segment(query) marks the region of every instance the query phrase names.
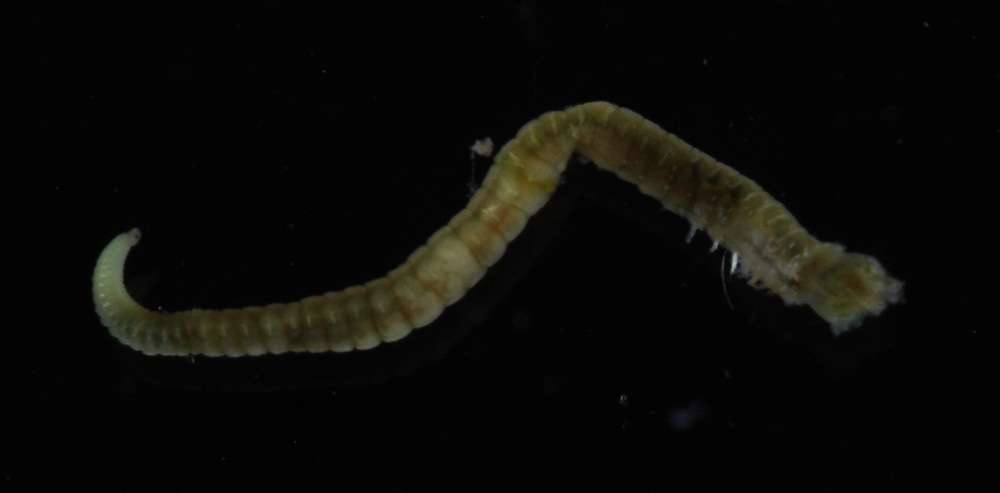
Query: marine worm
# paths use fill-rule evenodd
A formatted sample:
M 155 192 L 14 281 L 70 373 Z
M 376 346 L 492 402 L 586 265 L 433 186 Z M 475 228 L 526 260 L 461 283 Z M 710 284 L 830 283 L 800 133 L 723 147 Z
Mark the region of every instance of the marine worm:
M 631 183 L 701 230 L 740 259 L 739 274 L 791 305 L 806 304 L 829 324 L 836 335 L 844 332 L 902 299 L 902 283 L 891 277 L 876 259 L 812 237 L 783 205 L 751 180 L 632 111 L 606 102 L 591 102 L 544 114 L 526 125 L 499 151 L 486 177 L 467 205 L 394 270 L 367 283 L 285 304 L 218 310 L 192 310 L 170 313 L 150 310 L 137 303 L 126 290 L 122 276 L 127 255 L 140 238 L 137 228 L 116 237 L 100 253 L 93 276 L 93 298 L 100 321 L 119 342 L 148 355 L 184 355 L 235 356 L 307 352 L 363 350 L 400 339 L 434 321 L 446 307 L 459 300 L 503 254 L 508 244 L 515 240 L 530 217 L 548 201 L 573 153 Z

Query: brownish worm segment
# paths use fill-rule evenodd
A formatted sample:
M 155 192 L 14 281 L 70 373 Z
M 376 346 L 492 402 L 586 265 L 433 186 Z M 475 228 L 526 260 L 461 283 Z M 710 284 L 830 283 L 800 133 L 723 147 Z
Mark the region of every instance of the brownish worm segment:
M 783 299 L 788 305 L 807 304 L 839 334 L 901 299 L 902 283 L 889 276 L 876 259 L 813 238 L 784 207 L 753 181 L 631 111 L 605 102 L 592 102 L 545 114 L 524 126 L 499 152 L 491 169 L 469 204 L 394 270 L 371 282 L 291 303 L 223 310 L 192 310 L 170 313 L 147 310 L 132 299 L 124 286 L 123 271 L 128 252 L 139 240 L 138 229 L 115 237 L 100 254 L 93 278 L 93 297 L 100 320 L 119 341 L 146 354 L 232 356 L 367 349 L 401 339 L 415 329 L 426 326 L 473 287 L 523 229 L 528 219 L 548 201 L 574 151 L 632 184 L 690 222 L 742 259 L 741 273 Z

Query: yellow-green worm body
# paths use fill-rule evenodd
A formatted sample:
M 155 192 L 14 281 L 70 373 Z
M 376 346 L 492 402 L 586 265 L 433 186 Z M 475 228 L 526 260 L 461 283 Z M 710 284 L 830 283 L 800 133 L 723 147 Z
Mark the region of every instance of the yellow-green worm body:
M 790 305 L 806 304 L 829 323 L 834 332 L 840 334 L 902 299 L 902 283 L 888 275 L 876 259 L 812 237 L 786 208 L 753 181 L 629 110 L 606 102 L 592 102 L 545 114 L 525 125 L 500 151 L 483 183 L 466 206 L 396 269 L 370 282 L 291 303 L 223 310 L 192 310 L 170 313 L 149 310 L 136 302 L 126 290 L 122 275 L 128 252 L 139 240 L 138 229 L 115 237 L 100 254 L 93 276 L 93 294 L 97 315 L 118 341 L 146 354 L 232 356 L 367 349 L 406 337 L 412 330 L 426 326 L 473 287 L 523 229 L 528 219 L 547 202 L 574 152 L 632 184 L 702 230 L 742 260 L 740 272 Z

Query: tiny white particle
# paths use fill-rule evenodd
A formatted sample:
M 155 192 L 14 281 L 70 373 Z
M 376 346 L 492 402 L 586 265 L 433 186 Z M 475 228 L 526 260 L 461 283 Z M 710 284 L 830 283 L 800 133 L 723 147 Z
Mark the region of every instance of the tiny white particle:
M 483 157 L 489 157 L 493 154 L 494 144 L 490 137 L 485 137 L 487 138 L 476 140 L 470 148 L 471 154 Z

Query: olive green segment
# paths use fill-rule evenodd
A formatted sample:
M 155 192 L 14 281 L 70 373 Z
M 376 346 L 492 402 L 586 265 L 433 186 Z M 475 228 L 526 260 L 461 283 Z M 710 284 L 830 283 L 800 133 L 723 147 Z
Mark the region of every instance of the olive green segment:
M 154 322 L 145 320 L 131 324 L 122 326 L 121 333 L 121 341 L 132 349 L 145 352 L 145 339 L 146 335 L 149 331 L 149 326 Z
M 190 323 L 196 338 L 201 340 L 202 344 L 202 354 L 209 356 L 224 356 L 227 352 L 228 341 L 226 339 L 225 325 L 220 313 L 212 310 L 198 310 L 195 316 L 193 311 Z
M 747 202 L 752 202 L 754 209 L 746 216 L 743 228 L 750 231 L 753 244 L 761 251 L 766 252 L 772 257 L 777 245 L 775 241 L 790 232 L 796 224 L 786 209 L 779 203 L 769 196 L 765 196 L 767 200 L 762 201 L 758 206 L 753 199 Z
M 226 310 L 227 318 L 232 321 L 232 329 L 234 333 L 238 335 L 242 342 L 243 351 L 250 356 L 259 356 L 268 352 L 267 335 L 260 320 L 263 308 L 254 306 L 254 307 L 243 308 L 236 310 Z
M 694 219 L 711 230 L 729 223 L 731 219 L 732 211 L 736 205 L 734 190 L 742 190 L 747 185 L 740 185 L 740 181 L 748 181 L 729 167 L 717 161 L 713 158 L 699 151 L 695 151 L 697 156 L 692 166 L 698 170 L 697 175 L 700 182 L 697 186 L 696 196 L 692 197 L 693 201 L 690 205 Z
M 610 170 L 623 180 L 638 184 L 644 174 L 644 169 L 650 165 L 644 151 L 656 143 L 654 141 L 661 130 L 647 122 L 644 118 L 632 111 L 624 108 L 619 108 L 609 114 L 604 124 L 596 127 L 595 132 L 603 141 L 601 147 Z
M 190 310 L 169 314 L 155 313 L 148 321 L 146 326 L 156 326 L 158 330 L 163 330 L 172 334 L 167 338 L 172 341 L 173 345 L 171 354 L 179 355 L 198 354 L 204 354 L 205 341 L 198 330 L 199 320 L 204 310 Z
M 429 240 L 426 252 L 413 267 L 414 274 L 422 283 L 429 286 L 441 296 L 446 306 L 458 301 L 481 276 L 482 269 L 467 247 L 448 229 L 442 229 L 440 234 L 436 234 Z
M 556 176 L 564 170 L 569 156 L 574 148 L 573 126 L 575 126 L 566 112 L 549 112 L 523 126 L 515 137 L 505 145 L 498 154 L 498 164 L 505 164 L 501 157 L 507 152 L 513 151 L 518 158 L 525 161 L 529 170 L 534 167 L 529 164 L 537 164 L 539 168 L 547 168 L 542 176 Z M 533 163 L 526 162 L 529 158 L 533 159 Z
M 309 348 L 306 340 L 305 319 L 302 312 L 302 303 L 284 303 L 276 306 L 277 314 L 280 320 L 285 333 L 285 338 L 288 343 L 288 351 L 298 353 L 307 352 Z
M 579 139 L 577 143 L 578 149 L 599 167 L 612 172 L 624 180 L 637 184 L 642 183 L 647 168 L 655 165 L 663 155 L 658 149 L 666 132 L 630 110 L 611 106 L 597 106 L 586 112 L 585 124 L 581 126 Z
M 165 315 L 160 323 L 160 330 L 164 336 L 165 341 L 165 345 L 160 348 L 160 354 L 169 355 L 178 355 L 200 354 L 193 352 L 194 326 L 170 315 Z
M 535 214 L 546 202 L 551 192 L 552 186 L 546 184 L 542 186 L 533 184 L 526 179 L 523 173 L 523 167 L 515 166 L 510 161 L 514 158 L 508 158 L 505 165 L 495 165 L 487 175 L 482 184 L 482 190 L 491 191 L 498 199 L 515 206 L 528 215 Z
M 140 351 L 145 354 L 153 355 L 158 354 L 153 339 L 160 330 L 162 323 L 158 318 L 150 318 L 148 319 L 124 324 L 123 333 L 129 346 L 134 349 Z
M 778 259 L 785 259 L 780 254 L 785 240 L 796 231 L 801 228 L 795 219 L 782 207 L 775 207 L 767 211 L 767 218 L 764 222 L 765 233 L 764 236 L 769 239 L 764 248 Z
M 605 125 L 610 115 L 621 108 L 611 103 L 599 101 L 582 104 L 571 108 L 567 111 L 570 121 L 581 125 L 592 124 Z
M 151 314 L 138 323 L 146 329 L 145 336 L 146 343 L 143 352 L 147 354 L 172 355 L 190 354 L 189 347 L 189 335 L 177 314 Z
M 452 226 L 453 220 L 448 223 L 433 234 L 427 241 L 427 245 L 455 251 L 451 252 L 455 258 L 449 262 L 465 265 L 462 270 L 466 279 L 466 289 L 470 288 L 476 284 L 486 272 L 486 268 L 480 261 L 476 254 Z M 444 251 L 439 253 L 448 253 Z
M 497 175 L 508 174 L 512 178 L 520 178 L 522 183 L 548 198 L 558 186 L 563 171 L 573 150 L 573 141 L 566 137 L 559 137 L 540 147 L 526 147 L 519 145 L 525 141 L 512 141 L 502 148 L 492 168 L 497 170 Z M 490 183 L 484 182 L 484 186 L 491 184 L 497 177 L 488 175 L 487 179 Z M 532 207 L 532 204 L 524 204 L 523 207 Z M 538 210 L 524 209 L 530 213 Z M 541 202 L 542 206 L 545 200 Z
M 426 265 L 433 252 L 430 244 L 428 243 L 419 248 L 410 257 L 404 265 L 399 269 L 400 273 L 393 272 L 389 275 L 396 275 L 404 272 L 418 282 L 422 289 L 429 293 L 445 307 L 448 306 L 444 293 L 444 287 L 441 281 L 428 275 L 419 271 L 426 270 Z
M 94 277 L 94 284 L 93 297 L 96 310 L 102 324 L 109 329 L 110 333 L 121 342 L 125 337 L 124 329 L 130 325 L 143 319 L 141 316 L 129 316 L 127 311 L 123 313 L 120 309 L 122 296 L 116 293 L 109 287 L 111 274 L 107 272 L 108 268 L 99 264 Z
M 783 239 L 779 243 L 776 249 L 776 255 L 781 258 L 786 262 L 798 266 L 801 262 L 819 242 L 804 229 L 800 225 L 796 225 L 795 229 Z
M 631 118 L 621 124 L 623 130 L 618 137 L 626 146 L 624 158 L 615 172 L 621 178 L 640 187 L 649 180 L 648 176 L 654 168 L 661 166 L 664 159 L 669 156 L 667 133 L 654 124 L 643 118 L 633 114 Z M 622 114 L 628 115 L 627 110 Z
M 248 346 L 252 344 L 248 339 L 249 334 L 247 328 L 241 324 L 240 310 L 229 309 L 216 312 L 215 316 L 217 320 L 218 328 L 223 347 L 224 356 L 236 357 L 245 355 L 249 353 Z
M 382 343 L 374 323 L 368 289 L 364 286 L 354 286 L 344 291 L 346 299 L 343 306 L 348 318 L 352 343 L 357 350 L 366 350 L 371 349 Z
M 526 145 L 537 148 L 542 146 L 556 138 L 563 137 L 567 128 L 567 124 L 571 124 L 569 117 L 566 112 L 560 111 L 551 111 L 545 113 L 521 127 L 512 140 L 519 141 L 523 141 Z
M 302 339 L 305 350 L 311 353 L 317 353 L 330 351 L 331 347 L 327 339 L 327 327 L 326 320 L 323 309 L 327 300 L 326 296 L 311 296 L 300 301 L 303 327 L 302 332 Z
M 463 213 L 468 213 L 471 219 L 482 223 L 496 232 L 508 243 L 514 240 L 526 225 L 528 217 L 525 212 L 518 207 L 497 197 L 494 190 L 484 187 L 479 190 L 472 199 Z
M 495 230 L 476 218 L 475 212 L 470 209 L 466 209 L 454 217 L 448 224 L 458 238 L 464 243 L 484 271 L 498 261 L 502 257 L 508 241 Z
M 144 339 L 144 346 L 143 353 L 151 355 L 168 355 L 172 354 L 172 349 L 167 339 L 169 330 L 169 326 L 160 326 L 153 330 L 147 330 Z
M 282 334 L 284 340 L 285 350 L 289 352 L 305 352 L 307 349 L 304 337 L 305 333 L 300 303 L 283 303 L 270 305 L 268 309 L 277 320 L 278 331 Z
M 138 334 L 145 334 L 145 327 L 157 314 L 151 313 L 146 316 L 140 316 L 130 317 L 119 314 L 105 313 L 101 315 L 101 322 L 107 327 L 114 338 L 123 344 L 133 349 L 139 350 L 139 345 Z
M 273 304 L 260 307 L 259 322 L 263 336 L 263 342 L 266 347 L 268 352 L 272 354 L 282 354 L 289 351 L 288 340 L 283 328 L 281 317 L 277 310 L 278 304 Z
M 742 231 L 746 237 L 761 236 L 760 232 L 763 220 L 763 216 L 773 205 L 775 201 L 770 195 L 757 186 L 751 187 L 747 186 L 739 189 L 743 196 L 740 200 L 738 205 L 732 208 L 731 214 L 732 220 L 732 229 Z
M 178 331 L 186 341 L 184 345 L 188 348 L 189 354 L 197 354 L 219 356 L 223 354 L 221 343 L 214 330 L 210 311 L 197 309 L 171 314 L 160 314 L 143 326 L 147 331 L 151 330 L 157 332 L 165 331 L 173 329 Z
M 758 185 L 733 169 L 719 162 L 715 177 L 716 183 L 710 183 L 711 195 L 698 213 L 706 218 L 706 231 L 715 238 L 724 242 L 739 226 L 741 219 L 741 210 L 747 197 L 756 190 L 760 190 Z
M 665 205 L 674 206 L 678 201 L 674 199 L 675 193 L 675 178 L 679 173 L 683 159 L 687 156 L 686 145 L 682 140 L 667 132 L 655 133 L 647 144 L 644 152 L 650 160 L 648 165 L 644 167 L 642 180 L 637 184 L 642 192 L 655 198 Z
M 318 322 L 325 332 L 325 336 L 329 349 L 335 352 L 347 352 L 354 349 L 353 336 L 349 318 L 350 316 L 345 307 L 346 296 L 347 290 L 325 294 L 316 302 Z
M 396 300 L 396 296 L 393 292 L 391 283 L 388 277 L 382 277 L 368 284 L 370 293 L 372 316 L 381 339 L 386 342 L 394 342 L 407 336 L 413 328 L 406 316 L 402 312 Z
M 702 198 L 701 192 L 705 175 L 708 170 L 702 158 L 697 152 L 679 152 L 679 159 L 676 165 L 676 172 L 673 176 L 673 180 L 671 184 L 672 192 L 669 197 L 671 207 L 679 211 L 681 215 L 692 220 L 696 220 L 694 209 Z
M 624 150 L 621 142 L 617 140 L 612 129 L 600 126 L 585 128 L 585 135 L 578 143 L 578 150 L 599 168 L 614 173 L 618 175 L 619 164 L 624 158 Z
M 400 308 L 415 329 L 421 328 L 433 322 L 442 312 L 444 308 L 443 301 L 440 296 L 421 283 L 408 268 L 410 264 L 406 264 L 403 268 L 395 270 L 389 275 L 393 293 L 396 295 Z

